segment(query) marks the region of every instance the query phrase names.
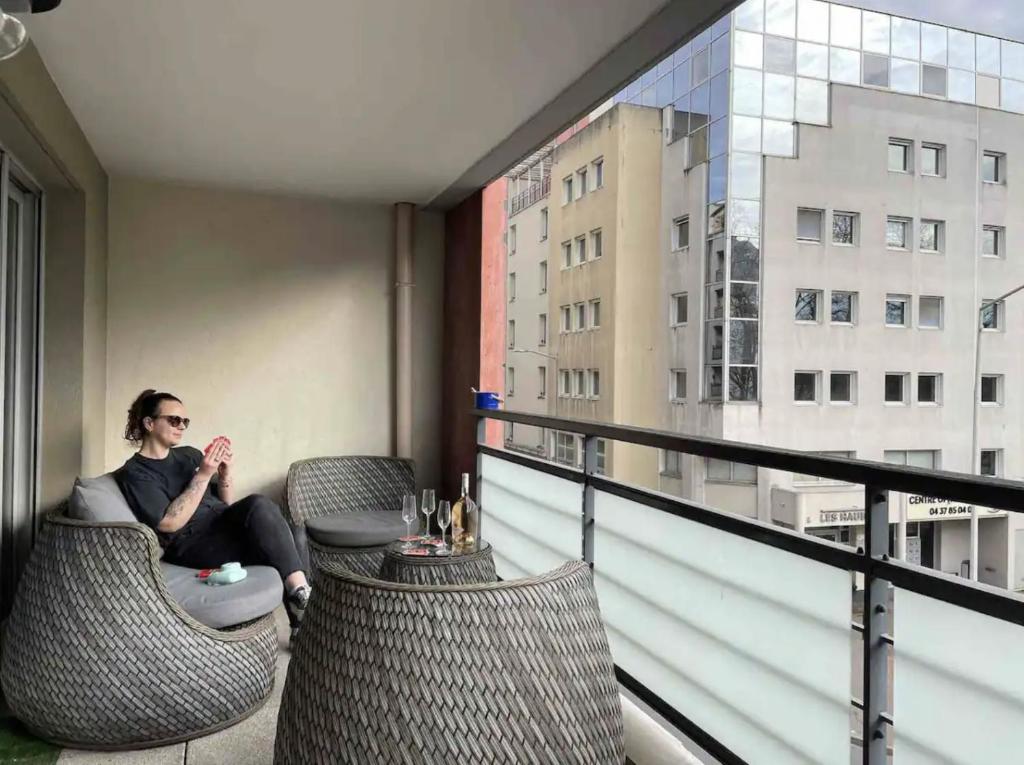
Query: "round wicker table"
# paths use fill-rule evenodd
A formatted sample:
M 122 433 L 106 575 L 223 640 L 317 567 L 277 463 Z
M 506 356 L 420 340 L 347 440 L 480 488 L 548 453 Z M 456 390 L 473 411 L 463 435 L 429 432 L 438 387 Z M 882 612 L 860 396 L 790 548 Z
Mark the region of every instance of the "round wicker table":
M 461 585 L 497 582 L 491 547 L 487 542 L 481 541 L 476 551 L 461 553 L 436 555 L 431 548 L 429 555 L 409 555 L 405 553 L 403 541 L 395 541 L 385 547 L 383 560 L 378 578 L 387 581 L 403 584 L 430 585 Z

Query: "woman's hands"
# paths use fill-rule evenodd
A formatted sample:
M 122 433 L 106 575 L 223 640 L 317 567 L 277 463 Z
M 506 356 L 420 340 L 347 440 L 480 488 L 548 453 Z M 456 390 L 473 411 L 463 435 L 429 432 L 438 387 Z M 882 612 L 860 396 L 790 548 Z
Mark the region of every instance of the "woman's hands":
M 230 464 L 232 457 L 230 441 L 223 437 L 219 437 L 206 447 L 197 473 L 205 480 L 211 479 L 216 472 L 222 479 L 230 475 Z

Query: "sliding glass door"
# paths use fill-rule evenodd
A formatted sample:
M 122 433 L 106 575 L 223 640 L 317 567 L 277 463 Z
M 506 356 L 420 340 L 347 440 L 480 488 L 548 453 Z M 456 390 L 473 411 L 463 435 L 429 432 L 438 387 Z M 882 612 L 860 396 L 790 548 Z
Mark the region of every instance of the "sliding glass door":
M 41 195 L 29 178 L 18 169 L 9 156 L 4 155 L 1 162 L 0 192 L 4 201 L 0 218 L 2 230 L 0 254 L 0 380 L 0 431 L 2 435 L 0 464 L 0 619 L 8 613 L 17 580 L 27 560 L 34 538 L 36 523 L 37 451 L 41 260 Z

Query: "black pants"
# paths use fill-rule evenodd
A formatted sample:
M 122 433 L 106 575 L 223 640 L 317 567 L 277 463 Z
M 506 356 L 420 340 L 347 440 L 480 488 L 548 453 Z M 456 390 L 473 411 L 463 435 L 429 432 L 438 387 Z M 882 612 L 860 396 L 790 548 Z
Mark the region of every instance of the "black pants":
M 227 562 L 237 561 L 244 565 L 269 565 L 276 569 L 283 579 L 292 573 L 303 569 L 292 533 L 281 511 L 275 503 L 263 495 L 251 495 L 221 510 L 211 510 L 190 522 L 165 550 L 164 561 L 192 568 L 216 568 Z

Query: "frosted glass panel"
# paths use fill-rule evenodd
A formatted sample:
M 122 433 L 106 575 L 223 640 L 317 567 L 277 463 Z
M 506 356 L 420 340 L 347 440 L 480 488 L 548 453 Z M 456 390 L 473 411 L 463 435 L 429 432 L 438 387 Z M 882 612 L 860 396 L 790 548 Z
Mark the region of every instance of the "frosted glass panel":
M 765 119 L 763 130 L 763 144 L 762 151 L 766 154 L 785 156 L 794 156 L 794 140 L 795 132 L 793 123 Z M 744 233 L 737 230 L 732 233 L 740 234 Z
M 891 89 L 908 93 L 919 93 L 920 89 L 920 65 L 916 62 L 908 61 L 897 59 L 891 59 L 892 70 L 891 75 Z
M 798 39 L 822 43 L 828 43 L 829 27 L 829 5 L 821 0 L 799 0 L 798 11 Z
M 759 69 L 763 67 L 763 35 L 738 30 L 735 34 L 735 62 L 737 66 Z
M 547 572 L 567 561 L 582 558 L 582 485 L 488 455 L 482 455 L 482 480 L 480 488 L 481 536 L 491 544 L 498 575 L 506 580 Z
M 792 121 L 794 113 L 795 83 L 795 77 L 779 74 L 765 73 L 764 78 L 764 116 L 784 120 Z
M 837 48 L 831 48 L 830 61 L 831 81 L 859 85 L 860 83 L 860 53 L 854 51 Z
M 896 589 L 894 607 L 894 717 L 896 721 L 893 765 L 922 765 L 939 761 L 999 765 L 1020 762 L 1020 731 L 1024 729 L 1024 663 L 1018 659 L 1024 640 L 1024 628 L 902 589 Z M 965 647 L 979 644 L 975 651 Z
M 760 155 L 741 152 L 736 152 L 730 157 L 731 183 L 731 197 L 745 199 L 759 199 L 761 194 L 761 167 L 762 159 Z M 733 278 L 737 277 L 734 271 Z
M 845 6 L 833 5 L 831 9 L 831 44 L 851 48 L 859 49 L 861 37 L 861 10 Z
M 850 636 L 851 574 L 601 492 L 596 492 L 595 583 L 615 663 L 751 763 L 809 762 L 847 765 L 850 761 L 850 702 L 851 688 Z
M 982 75 L 978 75 L 976 79 L 976 103 L 981 106 L 999 108 L 999 79 Z
M 757 152 L 761 151 L 761 119 L 753 117 L 737 116 L 733 118 L 732 148 L 735 150 Z
M 949 99 L 966 103 L 975 103 L 975 73 L 953 69 L 949 69 Z

